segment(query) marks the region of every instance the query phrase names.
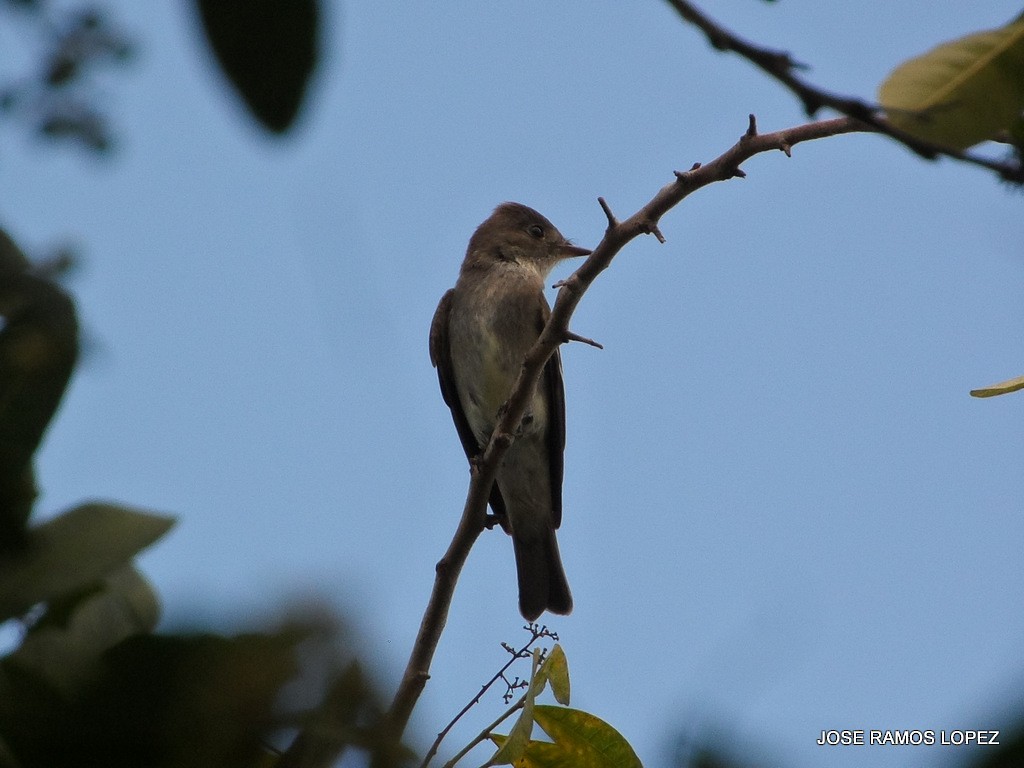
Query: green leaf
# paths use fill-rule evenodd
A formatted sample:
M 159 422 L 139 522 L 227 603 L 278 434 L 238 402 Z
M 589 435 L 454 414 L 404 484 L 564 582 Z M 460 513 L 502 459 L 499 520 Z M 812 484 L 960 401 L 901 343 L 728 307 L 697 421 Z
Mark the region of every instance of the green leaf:
M 1020 376 L 991 386 L 970 391 L 970 395 L 975 397 L 982 398 L 1006 394 L 1023 389 L 1024 389 L 1024 376 Z
M 0 620 L 21 615 L 34 605 L 87 586 L 128 563 L 137 552 L 150 545 L 168 531 L 174 522 L 173 518 L 107 504 L 92 503 L 80 506 L 28 531 L 26 548 L 15 553 L 0 555 Z
M 62 693 L 69 695 L 96 672 L 102 653 L 128 637 L 154 630 L 159 617 L 158 599 L 147 581 L 134 567 L 128 566 L 110 575 L 93 589 L 79 593 L 64 604 L 51 605 L 42 619 L 32 627 L 21 646 L 2 661 L 4 665 L 15 664 L 32 671 Z
M 529 742 L 520 765 L 524 768 L 641 768 L 641 763 L 635 752 L 621 734 L 603 720 L 583 711 L 562 707 L 539 705 L 534 710 L 535 721 L 552 738 L 553 743 L 534 741 Z
M 554 696 L 557 702 L 567 706 L 570 701 L 570 683 L 566 655 L 559 644 L 555 644 L 546 658 L 542 667 L 541 672 L 550 684 Z
M 974 34 L 944 44 L 923 55 L 905 62 L 896 68 L 879 88 L 879 100 L 893 124 L 923 140 L 956 149 L 963 149 L 992 138 L 1000 131 L 1009 130 L 1024 109 L 1024 20 L 1018 19 L 1004 27 Z

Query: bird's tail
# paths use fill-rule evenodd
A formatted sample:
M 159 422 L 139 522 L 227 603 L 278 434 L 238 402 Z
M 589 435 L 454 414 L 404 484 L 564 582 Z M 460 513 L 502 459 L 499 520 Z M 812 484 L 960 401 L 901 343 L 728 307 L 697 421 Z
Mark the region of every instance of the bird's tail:
M 560 557 L 554 529 L 539 538 L 520 538 L 513 535 L 513 541 L 519 588 L 519 605 L 521 614 L 529 621 L 534 621 L 545 610 L 561 615 L 569 614 L 572 609 L 572 598 Z

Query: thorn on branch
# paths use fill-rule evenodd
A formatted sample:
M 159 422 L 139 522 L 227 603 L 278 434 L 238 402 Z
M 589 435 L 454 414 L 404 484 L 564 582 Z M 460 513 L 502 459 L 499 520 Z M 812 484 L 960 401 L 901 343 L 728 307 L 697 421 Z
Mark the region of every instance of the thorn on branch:
M 787 69 L 799 71 L 810 71 L 811 67 L 809 64 L 795 60 L 789 52 L 781 54 L 785 61 Z
M 753 113 L 748 115 L 749 121 L 747 130 L 745 134 L 744 133 L 744 138 L 752 138 L 757 136 L 757 132 L 756 117 Z
M 746 178 L 747 174 L 741 169 L 737 167 L 733 170 L 732 175 L 733 178 Z
M 654 235 L 660 244 L 664 244 L 666 240 L 656 223 L 651 222 L 649 223 L 645 223 L 644 228 L 646 233 Z
M 614 215 L 606 201 L 603 197 L 599 197 L 598 201 L 608 221 L 608 230 L 615 228 L 618 224 L 618 221 Z
M 791 150 L 791 145 L 787 142 L 783 142 L 780 146 L 781 151 L 785 153 L 787 157 L 792 157 Z
M 594 340 L 577 334 L 571 331 L 566 331 L 564 338 L 565 342 L 573 342 L 571 341 L 581 342 L 590 345 L 599 349 L 604 349 L 602 345 Z
M 675 171 L 673 172 L 677 179 L 677 182 L 683 182 L 687 180 L 690 175 L 701 167 L 701 162 L 695 162 L 688 171 Z

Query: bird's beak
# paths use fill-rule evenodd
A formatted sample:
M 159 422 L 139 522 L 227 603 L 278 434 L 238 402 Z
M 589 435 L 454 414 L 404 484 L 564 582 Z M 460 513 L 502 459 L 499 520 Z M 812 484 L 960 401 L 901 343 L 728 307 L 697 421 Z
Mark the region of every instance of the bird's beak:
M 573 245 L 568 243 L 559 246 L 559 253 L 561 257 L 566 258 L 585 256 L 591 254 L 591 250 Z

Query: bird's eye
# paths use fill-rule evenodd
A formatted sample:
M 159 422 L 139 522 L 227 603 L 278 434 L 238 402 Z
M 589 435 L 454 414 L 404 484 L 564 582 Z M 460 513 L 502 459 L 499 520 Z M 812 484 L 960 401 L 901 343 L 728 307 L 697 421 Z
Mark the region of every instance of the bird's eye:
M 540 225 L 534 224 L 528 227 L 527 232 L 533 237 L 539 239 L 543 239 L 543 229 Z

